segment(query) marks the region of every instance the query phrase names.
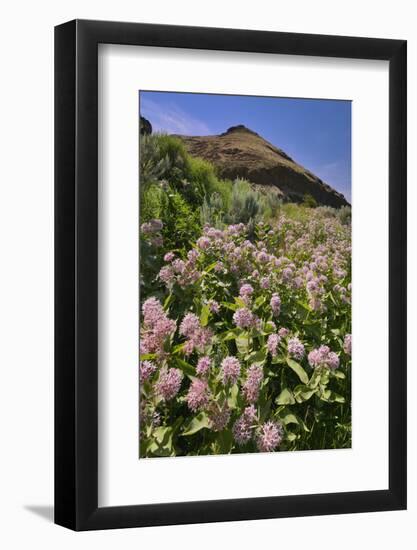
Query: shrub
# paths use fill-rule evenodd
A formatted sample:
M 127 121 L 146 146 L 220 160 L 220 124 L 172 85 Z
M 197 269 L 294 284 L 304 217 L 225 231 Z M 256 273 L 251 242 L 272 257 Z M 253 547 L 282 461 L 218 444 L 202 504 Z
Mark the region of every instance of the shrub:
M 317 203 L 316 199 L 310 194 L 308 193 L 304 195 L 303 200 L 303 206 L 310 208 L 314 208 L 317 207 Z
M 343 206 L 338 210 L 337 214 L 339 219 L 343 226 L 344 225 L 350 225 L 351 223 L 351 207 L 349 206 Z
M 337 216 L 337 211 L 336 209 L 329 206 L 318 206 L 315 212 L 325 218 L 333 218 Z
M 233 184 L 230 208 L 225 217 L 225 221 L 232 224 L 243 223 L 248 223 L 251 219 L 255 219 L 257 216 L 263 209 L 261 205 L 262 200 L 259 192 L 253 190 L 249 182 L 242 179 L 236 179 Z

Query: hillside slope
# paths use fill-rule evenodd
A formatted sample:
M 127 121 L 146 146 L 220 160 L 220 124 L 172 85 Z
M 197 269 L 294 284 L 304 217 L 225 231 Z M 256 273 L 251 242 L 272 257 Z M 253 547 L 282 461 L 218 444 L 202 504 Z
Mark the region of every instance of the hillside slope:
M 301 202 L 306 194 L 310 194 L 316 200 L 318 204 L 339 207 L 349 204 L 345 197 L 301 165 L 297 163 L 282 150 L 276 147 L 251 130 L 242 125 L 229 128 L 224 134 L 209 136 L 190 136 L 176 135 L 182 139 L 191 155 L 200 157 L 209 161 L 215 165 L 221 177 L 232 179 L 239 177 L 266 188 L 272 187 L 284 200 Z

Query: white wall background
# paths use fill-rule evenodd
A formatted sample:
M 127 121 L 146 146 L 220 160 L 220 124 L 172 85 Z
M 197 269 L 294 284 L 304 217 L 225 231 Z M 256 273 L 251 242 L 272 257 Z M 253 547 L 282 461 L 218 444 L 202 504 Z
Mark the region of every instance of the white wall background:
M 148 3 L 123 0 L 40 0 L 34 2 L 16 0 L 1 9 L 1 70 L 0 133 L 2 157 L 0 163 L 0 238 L 1 242 L 0 295 L 0 426 L 0 490 L 1 546 L 8 549 L 31 547 L 50 549 L 89 548 L 93 545 L 102 548 L 186 548 L 192 546 L 203 548 L 237 546 L 243 549 L 261 545 L 316 549 L 361 547 L 369 541 L 381 550 L 403 544 L 408 549 L 416 539 L 415 526 L 417 519 L 416 465 L 417 461 L 416 415 L 417 409 L 414 389 L 417 381 L 414 344 L 417 327 L 416 316 L 417 241 L 416 190 L 417 162 L 414 153 L 417 147 L 417 39 L 413 3 L 406 0 L 353 1 L 341 3 L 326 0 L 268 1 L 247 2 L 242 0 L 199 2 L 160 0 Z M 53 26 L 76 17 L 81 18 L 259 29 L 314 33 L 373 36 L 408 39 L 409 57 L 409 281 L 409 456 L 409 511 L 403 512 L 276 520 L 223 524 L 153 528 L 76 534 L 52 524 L 53 474 L 53 91 Z M 378 182 L 370 182 L 375 188 L 378 193 Z

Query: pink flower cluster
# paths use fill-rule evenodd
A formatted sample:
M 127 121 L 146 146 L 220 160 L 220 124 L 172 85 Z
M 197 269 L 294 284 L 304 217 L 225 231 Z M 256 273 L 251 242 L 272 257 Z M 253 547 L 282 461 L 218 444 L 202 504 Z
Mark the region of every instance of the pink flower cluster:
M 199 359 L 196 369 L 197 374 L 203 376 L 207 375 L 210 369 L 211 365 L 211 361 L 209 357 L 208 356 L 204 356 Z
M 150 221 L 141 225 L 141 230 L 143 234 L 147 235 L 151 235 L 156 233 L 162 230 L 163 228 L 163 223 L 161 220 L 157 219 L 151 219 Z
M 286 338 L 290 332 L 289 329 L 285 328 L 286 327 L 281 327 L 278 332 L 278 334 L 280 337 L 281 338 Z
M 227 356 L 229 357 L 224 358 L 221 364 L 221 372 L 223 383 L 225 384 L 229 383 L 234 384 L 236 383 L 240 374 L 241 365 L 239 361 L 236 357 L 232 356 Z
M 232 451 L 251 442 L 248 451 L 270 452 L 279 449 L 284 436 L 284 429 L 277 416 L 287 413 L 275 405 L 280 390 L 280 371 L 282 367 L 276 358 L 287 355 L 297 361 L 306 362 L 306 349 L 311 350 L 307 358 L 312 368 L 338 369 L 340 363 L 339 354 L 349 369 L 348 357 L 351 353 L 351 335 L 347 333 L 334 352 L 325 344 L 312 350 L 313 328 L 327 334 L 327 330 L 349 325 L 350 280 L 350 228 L 342 226 L 336 213 L 327 213 L 333 217 L 327 220 L 319 208 L 302 220 L 293 220 L 282 213 L 279 218 L 249 231 L 242 223 L 220 229 L 207 226 L 188 253 L 178 250 L 167 251 L 158 277 L 171 292 L 171 311 L 178 315 L 178 327 L 156 298 L 150 298 L 142 304 L 141 353 L 150 356 L 142 357 L 139 368 L 141 383 L 146 382 L 141 397 L 141 421 L 149 419 L 144 437 L 152 439 L 151 431 L 160 421 L 173 422 L 188 408 L 190 417 L 203 412 L 208 418 L 208 427 L 213 432 L 220 432 L 231 426 L 235 446 Z M 164 227 L 159 220 L 152 220 L 141 226 L 142 238 L 155 245 Z M 273 403 L 270 416 L 260 420 L 256 404 L 266 398 Z M 205 432 L 204 449 L 224 449 L 216 435 Z M 240 330 L 249 331 L 248 349 L 242 350 L 235 340 L 241 334 Z M 190 454 L 198 454 L 202 438 L 195 437 L 188 440 Z M 203 327 L 198 316 L 188 308 L 200 312 L 211 311 Z M 183 372 L 189 368 L 196 373 L 190 382 L 183 380 Z M 337 307 L 340 315 L 336 318 L 321 313 Z M 187 356 L 180 369 L 169 367 L 179 365 L 177 359 L 180 352 Z M 307 406 L 297 402 L 295 413 L 315 404 L 312 398 Z M 301 448 L 305 440 L 298 439 L 285 448 Z M 329 377 L 329 385 L 336 384 L 341 392 L 344 382 Z M 164 404 L 162 417 L 157 411 L 161 400 L 174 403 Z M 253 356 L 262 358 L 262 363 L 250 364 Z M 304 324 L 307 314 L 312 326 L 310 331 Z M 183 452 L 183 445 L 174 442 L 177 451 Z
M 343 348 L 345 352 L 347 355 L 351 355 L 352 349 L 352 338 L 351 334 L 346 334 L 344 340 Z
M 142 224 L 141 229 L 142 234 L 148 239 L 151 244 L 158 247 L 163 245 L 163 240 L 162 236 L 160 232 L 163 228 L 163 222 L 158 219 L 151 219 L 150 221 Z
M 257 365 L 251 365 L 248 369 L 247 373 L 247 377 L 242 389 L 247 402 L 252 404 L 256 402 L 258 398 L 259 394 L 260 387 L 263 379 L 263 370 L 261 366 Z
M 243 284 L 240 288 L 239 294 L 241 298 L 245 301 L 246 304 L 248 304 L 252 295 L 254 291 L 253 287 L 249 284 Z
M 195 249 L 191 249 L 187 255 L 187 259 L 185 260 L 178 258 L 171 252 L 165 253 L 164 259 L 169 263 L 161 268 L 158 275 L 159 279 L 170 289 L 176 283 L 183 288 L 193 284 L 202 276 L 197 266 L 197 261 L 199 257 L 199 252 Z
M 182 372 L 176 368 L 168 368 L 164 367 L 160 372 L 159 378 L 155 386 L 155 391 L 163 400 L 167 401 L 173 399 L 179 392 L 183 376 Z
M 208 305 L 210 309 L 211 313 L 213 313 L 218 314 L 220 311 L 220 305 L 216 300 L 212 299 L 208 301 Z
M 247 329 L 257 327 L 259 323 L 259 319 L 252 313 L 250 309 L 246 308 L 240 308 L 233 314 L 233 320 L 236 326 L 243 329 Z
M 160 302 L 156 298 L 152 297 L 144 302 L 142 306 L 143 322 L 143 327 L 141 333 L 140 350 L 142 354 L 155 353 L 160 356 L 165 355 L 164 346 L 167 340 L 175 333 L 176 327 L 176 323 L 167 317 Z
M 140 362 L 140 370 L 139 368 L 140 381 L 143 382 L 150 379 L 152 375 L 156 372 L 157 368 L 155 364 L 150 361 L 146 360 Z
M 327 345 L 323 345 L 316 349 L 312 350 L 308 355 L 308 361 L 310 365 L 314 368 L 321 367 L 325 367 L 334 370 L 338 368 L 340 361 L 338 356 L 334 351 L 333 353 Z
M 277 356 L 278 351 L 278 347 L 281 339 L 280 335 L 278 334 L 273 333 L 268 336 L 267 345 L 268 352 L 270 353 L 273 358 Z
M 304 356 L 305 354 L 305 350 L 304 346 L 300 340 L 296 337 L 295 337 L 288 339 L 288 351 L 289 355 L 297 360 L 301 360 Z
M 184 351 L 186 355 L 190 355 L 195 350 L 201 352 L 211 343 L 212 333 L 210 329 L 201 327 L 198 317 L 192 313 L 188 313 L 184 317 L 179 330 L 180 334 L 186 337 L 186 341 L 184 347 Z
M 283 429 L 281 424 L 271 421 L 266 421 L 259 429 L 257 435 L 257 447 L 260 452 L 270 452 L 275 450 L 280 444 L 282 440 L 283 436 Z
M 196 378 L 192 382 L 186 397 L 187 404 L 191 411 L 195 413 L 196 412 L 203 409 L 209 404 L 210 394 L 207 381 Z
M 209 415 L 210 427 L 214 432 L 219 432 L 226 428 L 229 422 L 231 414 L 231 410 L 225 402 L 221 407 L 217 403 L 213 403 L 209 411 Z
M 270 303 L 271 308 L 274 316 L 278 316 L 280 312 L 281 304 L 281 300 L 278 294 L 276 293 L 274 293 L 271 298 Z
M 254 429 L 256 425 L 256 410 L 253 404 L 244 409 L 243 413 L 236 421 L 233 426 L 232 430 L 234 439 L 239 445 L 243 445 L 250 441 L 254 433 Z

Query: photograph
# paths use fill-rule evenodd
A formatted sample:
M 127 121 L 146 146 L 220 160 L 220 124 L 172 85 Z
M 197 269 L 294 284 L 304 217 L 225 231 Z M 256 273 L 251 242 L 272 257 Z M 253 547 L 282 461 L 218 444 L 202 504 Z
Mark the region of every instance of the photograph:
M 139 429 L 139 458 L 351 448 L 351 101 L 139 91 L 140 298 Z

